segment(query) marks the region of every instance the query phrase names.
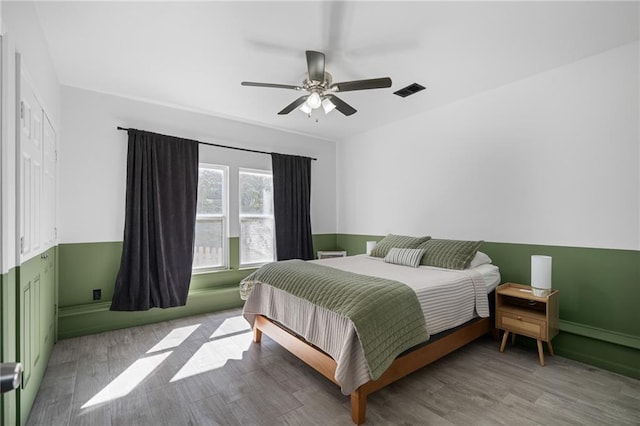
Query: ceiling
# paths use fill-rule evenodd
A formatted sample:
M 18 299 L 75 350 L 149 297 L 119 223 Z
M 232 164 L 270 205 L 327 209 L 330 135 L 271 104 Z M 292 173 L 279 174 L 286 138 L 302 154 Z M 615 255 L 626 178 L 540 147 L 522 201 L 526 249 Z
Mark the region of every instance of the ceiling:
M 42 1 L 35 5 L 61 84 L 155 102 L 214 115 L 307 134 L 336 141 L 361 132 L 504 85 L 639 39 L 639 3 L 583 2 L 300 2 L 60 2 Z M 282 117 L 276 113 L 301 95 L 298 91 L 240 86 L 241 80 L 300 85 L 306 73 L 305 50 L 319 50 L 326 54 L 327 69 L 336 82 L 388 76 L 393 80 L 392 88 L 344 93 L 339 96 L 359 111 L 349 118 L 336 111 L 326 115 L 319 108 L 310 118 L 298 110 Z M 416 81 L 428 89 L 406 98 L 397 97 L 393 92 Z

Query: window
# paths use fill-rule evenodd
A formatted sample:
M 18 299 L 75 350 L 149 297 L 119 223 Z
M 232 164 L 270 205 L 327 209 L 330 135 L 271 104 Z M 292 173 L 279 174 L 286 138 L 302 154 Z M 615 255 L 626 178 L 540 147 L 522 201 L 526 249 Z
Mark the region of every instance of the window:
M 266 263 L 274 260 L 274 234 L 275 228 L 273 210 L 273 182 L 271 172 L 241 169 L 239 175 L 239 196 L 240 206 L 239 210 L 240 228 L 240 264 L 244 266 Z
M 198 193 L 193 270 L 219 269 L 227 266 L 227 168 L 223 166 L 217 166 L 206 164 L 200 164 L 199 170 Z

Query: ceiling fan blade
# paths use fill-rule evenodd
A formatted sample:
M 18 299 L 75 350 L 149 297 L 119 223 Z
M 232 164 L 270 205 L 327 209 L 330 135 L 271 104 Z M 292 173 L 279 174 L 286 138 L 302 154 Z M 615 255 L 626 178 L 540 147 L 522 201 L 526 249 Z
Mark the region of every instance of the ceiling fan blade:
M 335 108 L 346 116 L 350 116 L 358 111 L 345 102 L 341 100 L 341 99 L 334 95 L 327 95 L 324 97 L 328 99 L 337 107 Z
M 284 115 L 289 113 L 297 108 L 306 101 L 306 100 L 308 96 L 301 96 L 283 109 L 279 113 L 278 111 L 278 115 Z
M 392 86 L 392 80 L 388 77 L 381 78 L 369 79 L 335 83 L 331 85 L 332 89 L 336 88 L 338 92 L 352 91 L 361 90 L 372 89 L 387 88 Z
M 308 68 L 308 76 L 309 80 L 321 82 L 325 81 L 324 80 L 325 68 L 325 56 L 323 53 L 315 51 L 306 51 L 306 56 Z
M 261 87 L 276 88 L 291 89 L 298 90 L 302 90 L 302 87 L 292 85 L 278 84 L 270 83 L 250 82 L 245 81 L 241 82 L 242 87 L 243 86 Z

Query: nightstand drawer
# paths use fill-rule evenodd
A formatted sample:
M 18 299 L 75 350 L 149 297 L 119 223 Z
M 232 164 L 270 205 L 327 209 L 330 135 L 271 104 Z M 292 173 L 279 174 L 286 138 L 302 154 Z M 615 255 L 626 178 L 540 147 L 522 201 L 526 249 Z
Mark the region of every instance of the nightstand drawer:
M 546 321 L 522 315 L 515 314 L 508 312 L 498 311 L 496 314 L 496 327 L 502 329 L 510 331 L 519 334 L 542 340 L 547 340 L 547 330 Z

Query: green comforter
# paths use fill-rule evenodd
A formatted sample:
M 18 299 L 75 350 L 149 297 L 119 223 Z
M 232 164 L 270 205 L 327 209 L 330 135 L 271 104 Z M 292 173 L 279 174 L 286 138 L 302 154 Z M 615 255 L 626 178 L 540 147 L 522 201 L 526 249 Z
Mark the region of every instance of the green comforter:
M 258 282 L 272 286 L 327 309 L 350 319 L 356 330 L 372 379 L 378 379 L 397 356 L 404 351 L 428 339 L 425 320 L 415 293 L 411 288 L 402 283 L 386 279 L 357 274 L 299 260 L 290 260 L 267 264 L 244 279 L 241 285 L 243 298 L 247 297 L 254 282 Z

